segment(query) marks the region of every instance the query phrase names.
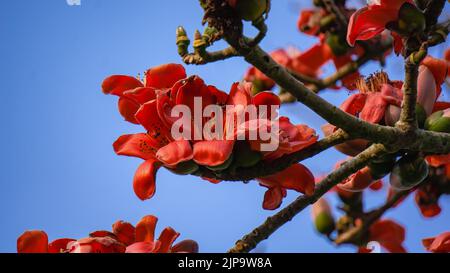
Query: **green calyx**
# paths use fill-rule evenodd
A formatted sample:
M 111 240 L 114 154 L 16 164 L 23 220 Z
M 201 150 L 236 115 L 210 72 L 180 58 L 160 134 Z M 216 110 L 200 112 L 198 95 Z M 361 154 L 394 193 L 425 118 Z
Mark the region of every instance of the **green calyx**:
M 168 169 L 171 171 L 176 174 L 183 175 L 188 175 L 196 172 L 199 168 L 199 166 L 192 160 L 188 161 L 182 162 L 177 165 L 175 169 Z
M 263 157 L 261 153 L 260 152 L 251 150 L 251 149 L 249 145 L 246 141 L 238 141 L 236 144 L 234 152 L 235 156 L 235 163 L 236 167 L 241 167 L 246 168 L 251 167 L 257 164 L 261 161 Z
M 219 165 L 215 166 L 205 166 L 209 169 L 215 172 L 218 172 L 223 171 L 229 168 L 233 161 L 233 155 L 231 155 L 225 162 Z

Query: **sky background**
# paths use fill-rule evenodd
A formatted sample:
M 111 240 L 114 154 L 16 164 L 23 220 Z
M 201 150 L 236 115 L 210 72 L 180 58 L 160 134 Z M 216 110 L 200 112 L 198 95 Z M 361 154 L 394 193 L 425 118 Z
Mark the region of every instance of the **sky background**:
M 163 168 L 157 174 L 157 193 L 151 200 L 142 202 L 133 193 L 131 180 L 141 160 L 133 158 L 115 156 L 111 145 L 119 135 L 143 131 L 140 127 L 124 122 L 117 110 L 117 98 L 103 95 L 100 88 L 103 79 L 112 74 L 136 75 L 150 67 L 169 62 L 180 62 L 175 45 L 175 29 L 181 23 L 191 35 L 201 24 L 201 9 L 195 0 L 156 1 L 152 0 L 81 0 L 81 6 L 70 6 L 63 0 L 29 1 L 2 1 L 0 12 L 0 71 L 2 100 L 0 111 L 2 152 L 0 156 L 0 207 L 1 213 L 0 252 L 16 252 L 16 238 L 26 229 L 41 229 L 47 232 L 51 240 L 62 237 L 83 238 L 91 231 L 111 228 L 112 223 L 120 219 L 135 224 L 144 215 L 153 214 L 159 217 L 158 232 L 165 226 L 171 226 L 182 234 L 180 239 L 194 238 L 199 243 L 201 252 L 223 252 L 232 247 L 235 241 L 261 223 L 274 212 L 263 210 L 261 206 L 265 190 L 254 182 L 247 184 L 225 182 L 215 186 L 196 177 L 174 175 Z M 355 252 L 355 247 L 335 247 L 314 232 L 308 208 L 258 247 L 257 251 L 274 252 Z M 270 31 L 262 46 L 267 50 L 296 45 L 303 51 L 313 44 L 314 40 L 298 33 L 296 22 L 300 8 L 308 6 L 309 1 L 283 0 L 274 2 L 268 22 Z M 407 232 L 405 246 L 411 252 L 422 252 L 421 239 L 450 230 L 450 197 L 443 197 L 440 202 L 444 209 L 440 216 L 428 221 L 421 216 L 411 197 L 402 205 L 386 215 L 406 226 Z M 208 83 L 228 92 L 232 82 L 240 80 L 248 65 L 240 58 L 199 67 L 187 66 L 188 74 L 198 74 Z M 296 123 L 307 123 L 318 130 L 324 121 L 299 103 L 281 108 Z M 345 157 L 332 149 L 303 163 L 319 175 L 329 172 L 337 160 Z M 403 66 L 400 57 L 391 57 L 385 69 L 394 79 L 401 79 Z M 368 208 L 383 204 L 387 193 L 384 191 L 366 194 Z M 322 95 L 338 105 L 349 95 L 345 90 L 339 92 L 327 91 Z M 298 194 L 290 191 L 282 206 L 294 200 Z M 369 65 L 362 70 L 366 75 L 377 70 L 377 66 Z M 444 46 L 432 50 L 433 56 L 442 56 Z M 335 196 L 329 194 L 328 199 L 336 204 Z M 324 74 L 332 72 L 331 67 L 325 67 Z M 445 13 L 448 18 L 450 14 L 448 4 Z M 448 87 L 443 96 L 448 99 Z

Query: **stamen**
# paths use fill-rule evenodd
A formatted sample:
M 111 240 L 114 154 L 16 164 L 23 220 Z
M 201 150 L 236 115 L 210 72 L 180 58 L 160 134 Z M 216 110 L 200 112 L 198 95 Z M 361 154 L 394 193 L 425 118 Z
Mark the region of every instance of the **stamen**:
M 390 81 L 388 75 L 384 71 L 380 71 L 373 74 L 366 78 L 362 77 L 357 80 L 355 84 L 358 90 L 362 93 L 376 92 L 380 92 L 383 84 L 388 84 Z

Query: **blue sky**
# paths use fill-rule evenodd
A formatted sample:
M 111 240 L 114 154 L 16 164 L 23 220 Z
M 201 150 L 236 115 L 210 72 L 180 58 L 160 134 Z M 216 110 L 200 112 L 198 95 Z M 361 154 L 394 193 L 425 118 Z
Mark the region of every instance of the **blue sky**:
M 0 111 L 2 152 L 0 156 L 0 199 L 1 215 L 0 252 L 15 252 L 17 237 L 26 229 L 44 229 L 51 239 L 66 237 L 80 238 L 97 229 L 110 229 L 112 223 L 119 219 L 135 223 L 145 214 L 153 214 L 159 217 L 158 231 L 169 225 L 182 233 L 181 238 L 191 238 L 198 241 L 202 252 L 225 252 L 238 239 L 274 213 L 262 210 L 261 206 L 264 190 L 256 184 L 226 183 L 212 185 L 195 177 L 177 176 L 161 168 L 157 178 L 157 193 L 153 199 L 142 203 L 132 192 L 132 178 L 140 160 L 115 156 L 111 145 L 116 138 L 123 134 L 142 131 L 139 127 L 124 122 L 117 110 L 116 98 L 103 95 L 100 90 L 101 81 L 110 74 L 125 74 L 136 75 L 150 67 L 169 62 L 180 62 L 176 50 L 174 33 L 177 26 L 182 23 L 190 34 L 199 28 L 202 14 L 196 0 L 149 1 L 145 0 L 81 0 L 81 6 L 68 6 L 65 0 L 31 1 L 17 0 L 4 2 L 0 11 L 0 65 L 2 104 Z M 270 252 L 354 252 L 352 247 L 335 248 L 313 231 L 308 208 L 261 245 L 259 250 Z M 441 198 L 442 214 L 432 220 L 422 219 L 410 196 L 403 205 L 387 215 L 407 227 L 406 249 L 416 252 L 423 251 L 419 239 L 437 234 L 450 229 L 449 197 Z M 271 30 L 262 45 L 268 50 L 290 45 L 306 49 L 315 42 L 296 31 L 297 14 L 306 1 L 275 1 L 268 22 Z M 248 65 L 238 58 L 200 67 L 187 67 L 188 74 L 199 74 L 208 83 L 228 91 L 232 82 L 240 80 Z M 317 129 L 325 122 L 301 104 L 284 107 L 282 112 L 296 122 L 306 123 Z M 332 150 L 304 162 L 317 174 L 327 173 L 342 155 Z M 401 79 L 402 67 L 400 58 L 390 58 L 386 70 L 395 78 Z M 368 208 L 382 203 L 386 195 L 385 191 L 367 195 Z M 347 91 L 337 92 L 324 92 L 323 96 L 338 104 L 347 96 Z M 379 68 L 371 65 L 362 69 L 366 75 Z M 283 205 L 295 199 L 296 193 L 290 192 Z M 431 51 L 438 57 L 443 51 L 441 47 Z

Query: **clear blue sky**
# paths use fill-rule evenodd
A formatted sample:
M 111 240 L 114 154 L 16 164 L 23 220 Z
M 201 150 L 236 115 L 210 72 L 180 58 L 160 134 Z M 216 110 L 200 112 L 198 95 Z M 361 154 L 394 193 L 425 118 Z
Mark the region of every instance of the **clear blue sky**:
M 198 241 L 203 252 L 224 252 L 236 241 L 274 212 L 263 211 L 261 207 L 264 190 L 256 184 L 226 183 L 213 185 L 194 177 L 175 176 L 162 168 L 157 177 L 157 193 L 151 201 L 140 202 L 132 191 L 132 178 L 140 160 L 116 156 L 111 145 L 120 134 L 142 131 L 139 127 L 124 122 L 117 111 L 115 97 L 104 96 L 100 91 L 101 81 L 110 74 L 129 74 L 134 75 L 156 65 L 169 62 L 179 62 L 174 41 L 175 28 L 182 23 L 190 34 L 200 27 L 201 11 L 196 0 L 151 1 L 145 0 L 81 0 L 81 6 L 68 6 L 65 0 L 37 1 L 14 0 L 2 2 L 0 13 L 0 68 L 2 103 L 0 109 L 2 152 L 0 156 L 0 201 L 1 215 L 0 252 L 15 252 L 16 238 L 26 229 L 44 229 L 51 238 L 68 237 L 80 238 L 97 229 L 110 229 L 112 223 L 119 219 L 135 223 L 145 214 L 154 214 L 160 218 L 158 229 L 170 225 L 182 234 L 182 238 L 191 238 Z M 353 252 L 353 247 L 336 248 L 315 234 L 310 219 L 310 213 L 307 209 L 262 244 L 260 250 L 271 252 Z M 305 0 L 274 1 L 269 21 L 270 31 L 263 45 L 268 51 L 281 46 L 294 45 L 305 49 L 314 42 L 296 31 L 297 15 Z M 388 216 L 407 226 L 406 248 L 411 251 L 423 251 L 420 239 L 450 229 L 450 198 L 441 198 L 444 213 L 432 220 L 426 220 L 421 217 L 411 198 Z M 189 74 L 199 74 L 209 83 L 227 91 L 233 81 L 239 81 L 248 65 L 241 60 L 235 59 L 202 67 L 188 67 Z M 307 122 L 317 129 L 325 122 L 301 105 L 284 106 L 283 113 L 290 116 L 295 122 Z M 315 173 L 327 173 L 342 155 L 332 150 L 305 162 Z M 389 59 L 387 71 L 400 79 L 402 66 L 399 58 Z M 386 192 L 368 194 L 368 207 L 383 203 Z M 339 93 L 325 92 L 324 96 L 338 104 L 348 95 L 343 91 Z M 296 194 L 291 192 L 285 200 L 284 205 L 295 198 Z M 376 67 L 370 66 L 363 70 L 367 74 L 374 71 Z M 442 53 L 442 48 L 432 50 L 437 55 Z

